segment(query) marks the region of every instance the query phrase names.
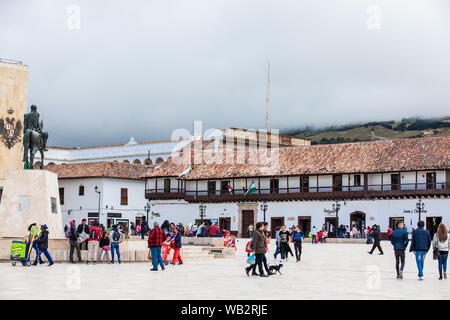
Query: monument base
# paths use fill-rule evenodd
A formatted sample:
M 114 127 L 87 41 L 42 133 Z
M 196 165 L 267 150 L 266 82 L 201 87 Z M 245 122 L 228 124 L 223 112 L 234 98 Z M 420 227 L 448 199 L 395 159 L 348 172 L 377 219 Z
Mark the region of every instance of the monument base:
M 28 233 L 28 226 L 33 223 L 42 224 L 46 224 L 49 231 L 49 239 L 63 239 L 64 235 L 61 212 L 59 194 L 57 175 L 46 170 L 12 170 L 7 172 L 6 179 L 4 180 L 2 197 L 0 201 L 0 237 L 5 238 L 19 238 L 23 239 Z

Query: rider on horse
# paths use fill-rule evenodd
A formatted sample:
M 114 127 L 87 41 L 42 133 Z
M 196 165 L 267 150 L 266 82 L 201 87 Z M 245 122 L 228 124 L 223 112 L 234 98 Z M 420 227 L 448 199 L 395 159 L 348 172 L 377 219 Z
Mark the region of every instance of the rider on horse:
M 28 157 L 27 153 L 30 148 L 35 146 L 30 146 L 31 136 L 32 132 L 34 131 L 38 133 L 40 137 L 40 141 L 43 149 L 43 151 L 48 151 L 46 145 L 48 137 L 48 133 L 43 131 L 43 124 L 37 111 L 36 105 L 32 105 L 30 113 L 25 114 L 24 119 L 24 133 L 23 140 L 24 152 L 24 156 L 23 161 L 26 162 L 28 161 Z

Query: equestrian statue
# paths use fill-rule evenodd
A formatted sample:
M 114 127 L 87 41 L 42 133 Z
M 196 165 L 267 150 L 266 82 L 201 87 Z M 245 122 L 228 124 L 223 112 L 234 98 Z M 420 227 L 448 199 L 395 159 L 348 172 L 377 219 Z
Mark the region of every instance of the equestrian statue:
M 31 112 L 25 114 L 24 119 L 24 128 L 23 145 L 24 153 L 23 155 L 24 169 L 33 169 L 34 158 L 37 151 L 40 151 L 41 156 L 41 160 L 40 169 L 43 169 L 44 159 L 44 152 L 49 150 L 47 148 L 48 132 L 43 131 L 43 121 L 40 120 L 40 116 L 37 109 L 36 105 L 31 105 Z

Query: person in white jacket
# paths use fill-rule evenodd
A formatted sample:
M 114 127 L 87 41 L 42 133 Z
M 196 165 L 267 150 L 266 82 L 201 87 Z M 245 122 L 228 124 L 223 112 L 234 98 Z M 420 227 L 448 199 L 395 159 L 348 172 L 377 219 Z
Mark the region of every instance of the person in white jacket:
M 447 279 L 447 263 L 448 255 L 450 247 L 450 238 L 447 229 L 445 225 L 441 223 L 438 227 L 436 234 L 435 234 L 432 242 L 433 250 L 437 249 L 439 252 L 438 262 L 439 276 L 439 280 Z

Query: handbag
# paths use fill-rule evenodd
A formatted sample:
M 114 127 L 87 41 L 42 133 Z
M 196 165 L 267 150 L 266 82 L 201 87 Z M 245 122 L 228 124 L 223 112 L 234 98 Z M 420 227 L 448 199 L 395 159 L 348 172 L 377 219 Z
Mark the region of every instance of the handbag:
M 247 258 L 247 263 L 251 265 L 255 264 L 255 255 L 253 254 L 252 253 L 248 259 Z
M 438 239 L 439 239 L 437 235 L 436 236 L 436 241 L 435 241 L 436 243 L 435 247 L 433 251 L 433 260 L 438 260 L 440 256 L 439 249 L 439 244 Z

